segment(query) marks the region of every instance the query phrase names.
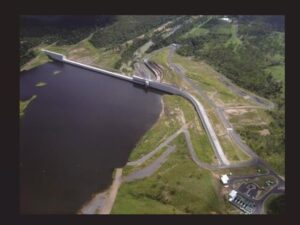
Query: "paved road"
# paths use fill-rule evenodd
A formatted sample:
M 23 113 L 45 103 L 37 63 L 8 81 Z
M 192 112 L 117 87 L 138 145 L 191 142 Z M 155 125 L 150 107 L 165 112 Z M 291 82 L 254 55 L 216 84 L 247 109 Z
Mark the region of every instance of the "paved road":
M 257 154 L 250 148 L 244 142 L 241 138 L 239 134 L 236 132 L 231 124 L 227 119 L 224 114 L 224 109 L 221 108 L 216 105 L 207 95 L 201 88 L 185 75 L 185 70 L 180 66 L 173 63 L 172 62 L 172 58 L 174 53 L 176 49 L 176 47 L 171 45 L 169 48 L 170 50 L 168 56 L 168 64 L 172 70 L 174 70 L 180 77 L 191 85 L 208 103 L 213 109 L 216 113 L 220 120 L 223 124 L 227 131 L 231 139 L 248 155 L 255 159 L 255 158 L 259 158 Z M 274 105 L 270 106 L 271 105 L 268 105 L 264 107 L 268 109 L 274 107 Z
M 150 176 L 157 171 L 166 160 L 167 160 L 169 155 L 177 149 L 173 146 L 168 146 L 167 150 L 153 162 L 153 163 L 146 167 L 142 169 L 132 173 L 127 176 L 128 177 L 123 178 L 122 182 L 130 182 L 138 179 L 142 179 L 146 177 Z
M 134 65 L 134 74 L 135 74 L 146 79 L 151 80 L 155 80 L 156 78 L 156 77 L 147 67 L 143 62 L 136 62 Z
M 235 131 L 230 123 L 226 118 L 224 114 L 224 110 L 216 105 L 206 94 L 200 87 L 187 77 L 186 77 L 184 69 L 180 66 L 172 62 L 172 58 L 174 53 L 177 47 L 172 45 L 168 48 L 170 49 L 168 56 L 168 66 L 180 76 L 184 80 L 190 84 L 199 94 L 205 98 L 210 105 L 214 109 L 227 131 L 232 140 L 247 154 L 253 159 L 251 161 L 238 163 L 227 166 L 207 165 L 200 161 L 195 157 L 194 153 L 191 153 L 192 158 L 195 163 L 203 167 L 208 169 L 227 168 L 236 168 L 253 165 L 254 166 L 261 166 L 265 167 L 269 170 L 269 174 L 274 176 L 278 179 L 278 184 L 267 194 L 260 200 L 258 202 L 258 206 L 255 213 L 260 213 L 262 209 L 264 200 L 272 193 L 283 193 L 285 189 L 285 183 L 283 179 L 265 162 L 259 158 L 257 154 L 248 146 L 244 142 L 241 138 L 239 134 Z M 250 96 L 250 98 L 260 105 L 266 109 L 271 110 L 276 106 L 271 102 L 267 101 L 257 96 L 244 92 L 223 75 L 219 74 L 221 81 L 226 82 L 226 85 L 237 94 L 241 96 L 245 96 L 245 93 Z
M 145 59 L 143 60 L 144 62 L 144 66 L 146 66 L 151 72 L 155 78 L 157 82 L 161 82 L 163 75 L 163 69 L 157 64 L 153 62 L 148 60 L 149 59 Z
M 128 162 L 126 165 L 129 166 L 137 166 L 142 164 L 147 160 L 149 159 L 154 155 L 162 148 L 169 144 L 172 140 L 173 141 L 185 128 L 186 130 L 187 124 L 186 124 L 183 126 L 177 131 L 172 135 L 170 136 L 163 142 L 154 150 L 137 160 Z

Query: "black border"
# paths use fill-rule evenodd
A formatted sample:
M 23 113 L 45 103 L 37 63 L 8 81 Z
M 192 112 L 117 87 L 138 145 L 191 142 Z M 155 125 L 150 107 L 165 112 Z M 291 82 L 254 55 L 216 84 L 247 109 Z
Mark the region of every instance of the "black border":
M 95 5 L 86 1 L 73 1 L 69 4 L 61 1 L 33 1 L 27 0 L 13 4 L 9 7 L 2 7 L 1 29 L 2 46 L 1 73 L 3 81 L 0 90 L 2 91 L 1 118 L 5 127 L 1 136 L 2 152 L 1 174 L 2 178 L 1 213 L 7 221 L 1 224 L 58 224 L 65 223 L 76 224 L 80 223 L 87 224 L 164 224 L 223 224 L 239 222 L 245 224 L 285 224 L 289 221 L 297 221 L 297 205 L 291 201 L 297 196 L 297 184 L 291 184 L 298 181 L 297 167 L 292 166 L 293 160 L 297 160 L 296 155 L 299 147 L 296 142 L 292 143 L 292 136 L 298 134 L 297 127 L 292 132 L 292 123 L 287 121 L 294 111 L 295 118 L 299 115 L 296 111 L 298 92 L 292 86 L 297 87 L 297 82 L 292 81 L 298 74 L 298 68 L 291 69 L 292 61 L 298 58 L 296 52 L 291 55 L 299 40 L 293 32 L 299 26 L 297 14 L 288 13 L 287 1 L 275 1 L 265 2 L 252 0 L 248 2 L 240 1 L 199 1 L 190 2 L 184 1 L 180 2 L 174 0 L 168 3 L 160 1 L 145 2 L 140 0 L 134 3 L 117 1 L 99 2 Z M 286 156 L 286 191 L 287 206 L 285 215 L 273 216 L 224 216 L 220 215 L 214 216 L 191 215 L 187 216 L 141 216 L 95 216 L 75 215 L 31 216 L 19 215 L 19 181 L 18 177 L 19 171 L 18 167 L 19 151 L 19 122 L 18 118 L 19 102 L 19 15 L 46 14 L 50 15 L 61 14 L 72 15 L 79 14 L 83 15 L 92 14 L 136 14 L 140 15 L 161 14 L 177 15 L 184 14 L 210 14 L 285 15 L 286 21 L 286 134 Z M 296 5 L 289 5 L 291 11 L 298 9 Z M 294 103 L 292 97 L 296 98 Z

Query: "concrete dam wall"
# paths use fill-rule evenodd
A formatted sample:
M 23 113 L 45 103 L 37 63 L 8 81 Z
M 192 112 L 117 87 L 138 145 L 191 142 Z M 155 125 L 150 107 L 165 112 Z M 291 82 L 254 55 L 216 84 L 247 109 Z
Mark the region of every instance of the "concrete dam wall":
M 219 164 L 225 165 L 229 165 L 230 163 L 226 157 L 221 146 L 216 134 L 211 124 L 204 108 L 200 102 L 192 95 L 187 92 L 169 84 L 148 80 L 134 75 L 131 77 L 121 74 L 109 71 L 95 67 L 76 62 L 67 59 L 64 55 L 49 51 L 43 50 L 51 59 L 77 66 L 87 69 L 106 74 L 114 77 L 120 79 L 134 83 L 142 86 L 145 88 L 151 88 L 169 94 L 173 95 L 177 95 L 183 97 L 192 103 L 202 123 L 209 138 L 211 144 L 219 162 Z
M 48 57 L 54 60 L 55 60 L 66 63 L 83 68 L 98 72 L 104 73 L 104 74 L 112 76 L 116 78 L 128 81 L 132 81 L 133 78 L 130 77 L 122 74 L 117 73 L 102 69 L 92 66 L 84 64 L 67 59 L 64 55 L 50 51 L 46 50 L 42 50 Z
M 54 52 L 46 50 L 41 50 L 45 53 L 46 53 L 49 58 L 57 61 L 63 62 L 66 58 L 64 55 Z

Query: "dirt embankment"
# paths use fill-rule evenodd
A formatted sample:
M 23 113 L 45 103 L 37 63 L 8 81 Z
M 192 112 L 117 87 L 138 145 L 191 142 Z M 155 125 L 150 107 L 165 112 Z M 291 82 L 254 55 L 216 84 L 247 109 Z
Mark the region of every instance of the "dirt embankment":
M 122 168 L 117 168 L 119 169 L 116 169 L 115 177 L 111 186 L 105 191 L 97 194 L 86 204 L 79 210 L 78 214 L 110 214 L 111 211 L 119 188 L 121 184 L 122 180 Z

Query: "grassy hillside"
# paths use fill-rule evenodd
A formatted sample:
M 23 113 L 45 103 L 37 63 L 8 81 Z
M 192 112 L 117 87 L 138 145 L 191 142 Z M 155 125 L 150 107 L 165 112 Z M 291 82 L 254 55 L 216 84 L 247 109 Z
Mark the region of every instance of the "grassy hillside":
M 162 214 L 206 214 L 225 213 L 232 209 L 220 193 L 221 185 L 212 175 L 209 171 L 200 169 L 196 165 L 192 163 L 188 155 L 188 151 L 185 142 L 184 136 L 180 135 L 172 144 L 177 148 L 176 152 L 172 153 L 169 158 L 156 173 L 148 178 L 130 183 L 121 184 L 114 206 L 112 210 L 112 214 Z
M 231 16 L 232 22 L 227 22 L 222 20 L 217 16 L 205 16 L 201 18 L 201 22 L 191 22 L 186 28 L 169 38 L 165 39 L 156 38 L 156 47 L 164 47 L 174 42 L 182 45 L 176 52 L 181 56 L 175 55 L 174 59 L 175 62 L 182 65 L 187 71 L 187 76 L 196 82 L 209 96 L 213 96 L 215 103 L 219 105 L 228 106 L 239 103 L 243 104 L 247 103 L 244 99 L 237 96 L 233 93 L 217 79 L 213 79 L 213 73 L 208 69 L 210 65 L 216 70 L 229 78 L 235 83 L 244 88 L 269 99 L 277 105 L 274 110 L 266 112 L 267 116 L 263 116 L 257 109 L 253 114 L 258 115 L 257 119 L 267 120 L 267 122 L 254 124 L 255 117 L 250 117 L 250 112 L 245 114 L 249 123 L 244 123 L 237 116 L 233 116 L 232 119 L 239 132 L 248 145 L 256 151 L 259 155 L 273 166 L 279 173 L 284 174 L 285 168 L 285 98 L 284 94 L 285 88 L 285 76 L 284 72 L 285 64 L 285 45 L 284 22 L 283 17 L 269 16 Z M 171 81 L 178 84 L 181 82 L 174 76 Z M 149 50 L 156 49 L 154 45 Z M 189 60 L 191 56 L 194 60 Z
M 175 54 L 173 61 L 182 66 L 186 71 L 187 76 L 197 83 L 207 95 L 215 95 L 214 99 L 218 104 L 232 106 L 243 104 L 249 104 L 246 100 L 236 95 L 221 82 L 219 80 L 216 71 L 207 65 Z M 196 92 L 190 85 L 185 82 L 175 73 L 168 68 L 167 61 L 169 51 L 168 47 L 155 51 L 151 55 L 151 59 L 163 66 L 164 70 L 164 76 L 163 81 L 173 84 L 186 89 L 200 100 L 204 106 L 220 140 L 222 146 L 223 146 L 225 153 L 230 161 L 239 161 L 248 159 L 248 156 L 241 151 L 238 146 L 234 144 L 228 135 L 224 127 L 219 120 L 212 108 L 204 98 Z M 184 100 L 180 103 L 180 107 L 186 112 L 194 113 L 194 119 L 190 129 L 192 141 L 196 152 L 203 161 L 210 163 L 215 160 L 210 143 L 205 132 L 193 107 L 188 105 Z

